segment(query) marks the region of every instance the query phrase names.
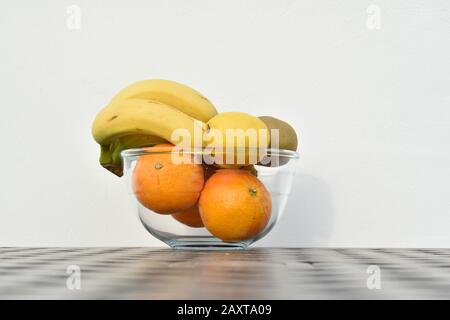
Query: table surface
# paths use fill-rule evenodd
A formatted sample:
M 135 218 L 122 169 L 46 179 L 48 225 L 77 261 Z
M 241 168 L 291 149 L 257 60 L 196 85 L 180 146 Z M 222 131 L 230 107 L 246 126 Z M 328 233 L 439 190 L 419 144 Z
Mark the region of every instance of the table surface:
M 146 248 L 14 248 L 0 248 L 0 299 L 243 299 L 433 299 L 450 298 L 450 250 L 442 249 L 332 249 L 258 248 L 239 251 L 183 251 L 167 249 Z M 80 273 L 72 272 L 79 267 Z M 77 289 L 78 278 L 81 288 Z M 382 288 L 376 289 L 378 282 Z

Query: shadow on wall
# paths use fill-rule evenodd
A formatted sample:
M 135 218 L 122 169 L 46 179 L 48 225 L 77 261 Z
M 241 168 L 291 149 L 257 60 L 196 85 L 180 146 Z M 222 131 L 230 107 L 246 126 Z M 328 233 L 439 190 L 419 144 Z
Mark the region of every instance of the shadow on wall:
M 331 190 L 328 184 L 321 179 L 310 175 L 302 174 L 297 174 L 295 178 L 293 187 L 285 210 L 279 222 L 267 236 L 256 244 L 256 246 L 287 247 L 314 247 L 327 246 L 332 233 L 335 216 L 332 204 Z

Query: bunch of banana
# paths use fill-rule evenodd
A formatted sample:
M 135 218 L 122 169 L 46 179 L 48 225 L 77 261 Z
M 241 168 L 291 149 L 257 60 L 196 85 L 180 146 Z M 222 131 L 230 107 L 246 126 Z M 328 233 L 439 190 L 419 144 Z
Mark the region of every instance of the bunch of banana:
M 174 144 L 179 142 L 173 140 L 172 135 L 173 131 L 181 128 L 189 131 L 193 140 L 195 130 L 205 130 L 205 123 L 217 114 L 216 109 L 210 101 L 198 92 L 187 86 L 173 81 L 163 80 L 145 80 L 132 84 L 121 91 L 97 114 L 92 127 L 93 138 L 100 144 L 100 164 L 104 167 L 118 176 L 122 176 L 123 172 L 122 160 L 119 153 L 125 149 L 149 146 L 168 141 Z

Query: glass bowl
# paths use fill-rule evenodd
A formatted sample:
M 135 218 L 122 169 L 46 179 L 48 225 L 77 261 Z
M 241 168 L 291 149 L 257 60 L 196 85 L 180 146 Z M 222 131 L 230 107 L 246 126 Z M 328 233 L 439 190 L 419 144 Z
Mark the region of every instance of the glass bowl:
M 141 222 L 148 232 L 171 247 L 177 249 L 244 249 L 256 241 L 267 235 L 279 220 L 285 208 L 291 189 L 299 156 L 297 152 L 288 150 L 268 149 L 264 151 L 264 164 L 257 164 L 252 167 L 251 172 L 263 184 L 270 195 L 271 201 L 271 213 L 264 227 L 250 237 L 241 239 L 224 241 L 210 233 L 207 228 L 190 227 L 178 221 L 170 214 L 161 214 L 149 209 L 138 200 L 133 182 L 133 175 L 136 170 L 136 164 L 143 158 L 164 154 L 169 155 L 175 151 L 153 151 L 149 148 L 140 148 L 138 149 L 129 149 L 122 151 L 122 155 L 125 180 L 128 186 L 128 190 L 136 207 L 137 214 Z M 183 154 L 196 159 L 203 156 L 204 150 L 184 150 Z M 209 166 L 198 164 L 204 168 L 222 170 L 213 165 Z M 208 180 L 205 174 L 205 185 Z

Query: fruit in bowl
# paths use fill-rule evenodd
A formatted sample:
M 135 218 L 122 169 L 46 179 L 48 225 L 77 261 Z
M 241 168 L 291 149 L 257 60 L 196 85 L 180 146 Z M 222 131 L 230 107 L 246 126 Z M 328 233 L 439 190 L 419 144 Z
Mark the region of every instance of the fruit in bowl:
M 143 192 L 154 192 L 154 187 L 143 190 L 136 189 L 136 175 L 146 174 L 140 163 L 155 163 L 144 160 L 148 158 L 159 157 L 163 151 L 151 148 L 125 149 L 122 153 L 124 161 L 124 176 L 128 183 L 131 196 L 135 199 L 138 216 L 145 228 L 154 236 L 174 248 L 216 249 L 223 248 L 244 248 L 266 235 L 278 221 L 285 207 L 291 188 L 298 156 L 297 152 L 286 150 L 266 150 L 270 156 L 278 158 L 286 164 L 276 167 L 260 165 L 246 166 L 239 169 L 231 169 L 215 168 L 210 171 L 209 166 L 203 165 L 203 172 L 204 182 L 200 193 L 195 189 L 179 187 L 182 183 L 174 187 L 169 184 L 164 183 L 163 173 L 152 178 L 160 188 L 164 187 L 165 191 L 161 198 L 149 197 L 150 201 L 142 201 Z M 154 210 L 155 206 L 170 195 L 170 200 L 164 210 Z M 196 203 L 188 209 L 179 211 L 175 209 L 181 207 L 180 203 L 187 207 L 187 202 L 194 202 L 196 198 Z M 199 156 L 200 151 L 185 151 L 184 153 L 192 158 Z M 198 164 L 183 164 L 193 168 L 183 170 L 196 172 Z M 168 157 L 177 152 L 172 149 L 163 152 Z M 184 179 L 184 175 L 180 175 L 180 182 Z M 172 164 L 168 168 L 182 164 Z
M 204 185 L 204 174 L 202 164 L 186 163 L 174 164 L 171 158 L 173 146 L 169 144 L 162 144 L 148 149 L 153 153 L 139 159 L 133 174 L 133 190 L 138 200 L 147 208 L 161 214 L 171 214 L 186 210 L 193 207 L 197 202 Z M 184 159 L 188 162 L 194 162 L 190 159 Z M 189 154 L 183 157 L 190 158 Z M 164 154 L 164 150 L 169 151 Z
M 196 228 L 200 228 L 204 227 L 204 225 L 202 219 L 200 215 L 198 204 L 197 204 L 192 207 L 186 210 L 177 212 L 172 215 L 173 218 L 182 223 L 190 227 Z
M 241 112 L 226 112 L 218 114 L 211 102 L 198 92 L 182 84 L 165 80 L 144 80 L 131 85 L 121 91 L 97 115 L 92 128 L 93 137 L 100 146 L 100 165 L 118 176 L 125 175 L 130 187 L 130 192 L 136 203 L 138 215 L 145 228 L 153 235 L 174 248 L 244 248 L 267 234 L 278 220 L 284 209 L 291 187 L 297 160 L 297 137 L 294 129 L 286 123 L 272 117 L 257 117 Z M 278 146 L 291 149 L 286 151 Z
M 202 191 L 199 203 L 199 209 L 202 221 L 211 234 L 225 241 L 236 241 L 245 240 L 253 237 L 260 233 L 266 226 L 270 219 L 272 208 L 271 196 L 261 181 L 249 172 L 244 170 L 232 169 L 221 169 L 210 178 Z

